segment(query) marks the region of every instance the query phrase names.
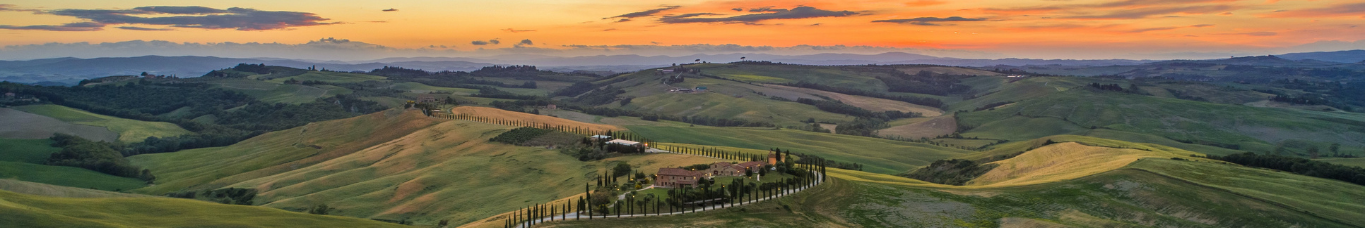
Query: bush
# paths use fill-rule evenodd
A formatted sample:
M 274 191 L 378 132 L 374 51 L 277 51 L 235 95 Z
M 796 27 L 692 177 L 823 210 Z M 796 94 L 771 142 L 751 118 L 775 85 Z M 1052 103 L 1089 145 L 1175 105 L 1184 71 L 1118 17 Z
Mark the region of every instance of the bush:
M 521 127 L 503 133 L 489 140 L 492 142 L 498 142 L 516 145 L 520 145 L 535 138 L 552 132 L 552 130 L 542 129 L 530 127 Z
M 984 174 L 997 166 L 996 164 L 985 164 L 967 160 L 955 159 L 949 160 L 941 160 L 933 162 L 930 166 L 925 167 L 910 173 L 902 175 L 908 177 L 934 183 L 953 185 L 963 185 L 969 181 Z

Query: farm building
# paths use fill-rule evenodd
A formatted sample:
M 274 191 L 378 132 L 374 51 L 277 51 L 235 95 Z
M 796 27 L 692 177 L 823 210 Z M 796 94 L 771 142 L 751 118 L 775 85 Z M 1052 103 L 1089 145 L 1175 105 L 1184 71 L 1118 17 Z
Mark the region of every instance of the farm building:
M 421 94 L 417 96 L 416 102 L 419 103 L 435 103 L 437 100 L 436 96 L 431 94 Z
M 604 140 L 608 140 L 612 138 L 611 136 L 601 135 L 594 135 L 589 137 L 593 139 L 593 140 L 597 140 L 599 141 Z
M 702 173 L 680 168 L 660 168 L 657 174 L 656 174 L 654 186 L 658 187 L 675 188 L 685 186 L 696 186 L 699 180 L 703 177 Z
M 612 144 L 628 146 L 637 146 L 641 144 L 638 142 L 626 140 L 619 139 L 615 139 L 613 140 L 607 141 L 606 144 Z

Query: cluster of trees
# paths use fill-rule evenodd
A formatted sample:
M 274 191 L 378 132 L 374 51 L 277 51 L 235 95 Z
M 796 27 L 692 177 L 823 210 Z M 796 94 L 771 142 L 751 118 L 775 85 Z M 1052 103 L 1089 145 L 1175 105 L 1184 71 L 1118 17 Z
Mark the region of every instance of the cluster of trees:
M 939 160 L 932 163 L 928 166 L 903 175 L 902 176 L 934 183 L 953 185 L 964 185 L 969 181 L 986 173 L 999 165 L 980 163 L 970 160 L 954 159 L 948 160 Z
M 893 111 L 875 112 L 858 107 L 846 104 L 836 100 L 818 100 L 806 98 L 798 98 L 797 103 L 812 105 L 823 111 L 848 115 L 863 118 L 872 118 L 886 120 L 892 120 L 897 119 L 922 117 L 922 113 Z
M 577 96 L 594 90 L 600 87 L 600 85 L 609 85 L 622 82 L 631 78 L 628 77 L 618 77 L 611 79 L 595 84 L 591 82 L 577 82 L 567 87 L 552 92 L 550 96 Z
M 838 87 L 815 83 L 805 82 L 797 82 L 795 83 L 788 83 L 783 85 L 795 87 L 806 88 L 852 95 L 872 97 L 899 101 L 932 107 L 940 108 L 946 105 L 940 100 L 933 98 L 895 95 L 844 87 Z
M 1297 97 L 1288 95 L 1277 95 L 1271 98 L 1270 100 L 1278 102 L 1288 103 L 1302 105 L 1325 105 L 1330 103 L 1327 99 L 1316 94 L 1305 94 Z
M 491 142 L 500 142 L 515 145 L 520 145 L 525 142 L 549 133 L 554 131 L 551 130 L 531 127 L 520 127 L 503 133 L 490 139 Z
M 231 68 L 233 70 L 243 72 L 247 72 L 259 74 L 267 74 L 271 73 L 271 69 L 263 63 L 259 64 L 253 64 L 241 63 Z
M 223 189 L 196 191 L 186 191 L 167 193 L 166 196 L 176 198 L 197 199 L 225 204 L 246 205 L 254 205 L 254 198 L 257 193 L 257 189 L 242 188 L 223 188 Z
M 861 117 L 849 122 L 838 125 L 836 133 L 840 134 L 873 137 L 877 137 L 877 130 L 887 128 L 888 126 L 884 120 L 876 118 L 861 118 Z
M 1268 155 L 1252 153 L 1247 153 L 1235 154 L 1224 156 L 1209 155 L 1208 158 L 1225 161 L 1246 166 L 1273 169 L 1308 176 L 1339 180 L 1359 185 L 1365 185 L 1365 168 L 1333 164 L 1325 162 L 1301 158 L 1276 155 Z
M 311 122 L 345 118 L 387 109 L 375 102 L 362 100 L 352 95 L 339 95 L 301 104 L 277 104 L 261 102 L 244 93 L 214 88 L 202 83 L 165 84 L 148 81 L 140 81 L 123 85 L 105 85 L 86 87 L 55 87 L 33 86 L 10 83 L 0 83 L 0 88 L 32 95 L 56 104 L 101 114 L 137 120 L 167 122 L 173 123 L 195 133 L 175 137 L 151 138 L 140 143 L 133 143 L 121 148 L 124 155 L 129 156 L 138 154 L 167 152 L 195 148 L 225 146 L 262 133 L 296 127 Z M 209 115 L 216 117 L 214 122 L 201 122 L 190 119 Z M 162 115 L 176 111 L 178 115 Z
M 963 76 L 941 74 L 935 73 L 927 70 L 923 70 L 913 75 L 905 73 L 893 68 L 887 68 L 880 71 L 892 75 L 887 77 L 876 77 L 888 86 L 888 91 L 937 95 L 942 96 L 969 92 L 973 89 L 969 86 L 960 84 L 958 78 Z
M 128 161 L 116 148 L 121 144 L 92 141 L 71 135 L 57 133 L 50 138 L 53 142 L 52 146 L 62 148 L 60 152 L 54 153 L 46 160 L 46 164 L 50 165 L 78 167 L 116 176 L 138 178 L 150 183 L 156 179 L 148 170 L 131 165 Z
M 1108 84 L 1092 83 L 1088 85 L 1094 88 L 1106 91 L 1125 92 L 1125 89 L 1121 86 L 1117 84 Z M 1129 86 L 1133 88 L 1134 89 L 1131 90 L 1136 91 L 1136 85 L 1131 85 Z
M 1013 103 L 1015 102 L 1009 101 L 1003 101 L 1001 102 L 996 102 L 988 104 L 985 105 L 974 109 L 973 111 L 977 111 L 992 110 L 997 107 Z
M 494 98 L 504 99 L 525 100 L 533 100 L 540 99 L 540 97 L 532 95 L 525 95 L 517 94 L 497 89 L 497 88 L 486 86 L 475 86 L 479 91 L 479 93 L 472 95 L 477 97 Z
M 460 71 L 451 71 L 429 72 L 418 69 L 413 69 L 398 67 L 386 66 L 382 68 L 372 70 L 366 74 L 390 77 L 392 80 L 416 82 L 434 86 L 464 88 L 469 88 L 470 85 L 485 85 L 509 88 L 537 88 L 536 81 L 527 81 L 521 84 L 510 84 L 498 81 L 478 79 L 486 75 L 477 75 L 472 73 Z

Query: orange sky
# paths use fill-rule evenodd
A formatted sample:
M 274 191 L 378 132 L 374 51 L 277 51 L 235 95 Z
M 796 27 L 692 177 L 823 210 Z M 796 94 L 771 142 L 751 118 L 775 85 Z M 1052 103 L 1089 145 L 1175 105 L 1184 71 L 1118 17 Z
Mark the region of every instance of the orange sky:
M 866 1 L 647 1 L 547 0 L 472 0 L 464 1 L 412 0 L 407 1 L 311 0 L 168 1 L 164 0 L 94 1 L 10 0 L 0 7 L 0 45 L 20 45 L 56 42 L 112 42 L 132 40 L 162 40 L 174 42 L 262 42 L 301 43 L 324 37 L 334 37 L 399 48 L 440 46 L 463 51 L 485 48 L 507 48 L 522 40 L 532 40 L 532 47 L 561 48 L 565 45 L 640 45 L 725 44 L 781 46 L 806 45 L 861 45 L 909 48 L 937 48 L 1000 52 L 1049 51 L 1061 52 L 1090 50 L 1178 52 L 1286 47 L 1321 41 L 1365 41 L 1365 29 L 1356 27 L 1365 21 L 1365 2 L 1330 0 L 1074 0 L 1070 1 L 936 0 Z M 66 9 L 130 10 L 146 6 L 201 6 L 213 9 L 246 8 L 261 11 L 282 11 L 315 16 L 310 25 L 248 28 L 228 26 L 219 28 L 187 22 L 136 23 L 142 19 L 100 19 L 94 16 L 74 16 L 56 11 Z M 192 17 L 217 14 L 130 13 L 125 18 Z M 98 21 L 98 25 L 74 29 L 94 31 L 48 31 L 68 29 L 41 27 Z M 661 10 L 626 18 L 616 16 L 653 9 Z M 500 44 L 474 45 L 475 41 L 485 41 L 498 38 Z M 257 23 L 287 23 L 288 17 L 282 21 L 265 20 Z

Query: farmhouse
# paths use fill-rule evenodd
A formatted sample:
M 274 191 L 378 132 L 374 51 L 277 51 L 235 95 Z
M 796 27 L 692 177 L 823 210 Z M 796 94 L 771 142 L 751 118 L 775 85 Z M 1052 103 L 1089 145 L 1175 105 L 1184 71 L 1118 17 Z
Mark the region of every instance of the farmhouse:
M 612 144 L 628 146 L 636 146 L 641 144 L 638 142 L 626 140 L 619 139 L 615 139 L 613 140 L 607 141 L 606 144 Z
M 753 161 L 749 162 L 735 164 L 724 162 L 713 163 L 706 172 L 708 177 L 729 176 L 745 176 L 746 170 L 757 171 L 765 166 L 762 162 Z
M 659 187 L 675 188 L 685 186 L 696 186 L 698 181 L 704 176 L 701 173 L 680 168 L 660 168 L 657 174 L 656 174 L 654 186 Z
M 427 94 L 421 94 L 417 96 L 417 103 L 435 103 L 436 99 L 435 95 Z
M 611 136 L 601 135 L 595 135 L 591 136 L 592 139 L 597 141 L 608 140 L 612 138 Z
M 771 165 L 776 165 L 778 162 L 777 156 L 779 156 L 776 153 L 770 152 L 768 158 L 768 163 Z

